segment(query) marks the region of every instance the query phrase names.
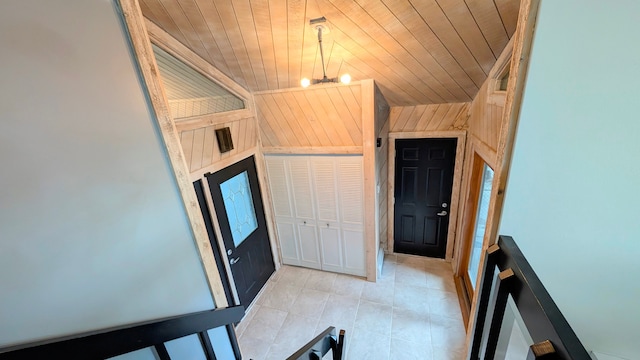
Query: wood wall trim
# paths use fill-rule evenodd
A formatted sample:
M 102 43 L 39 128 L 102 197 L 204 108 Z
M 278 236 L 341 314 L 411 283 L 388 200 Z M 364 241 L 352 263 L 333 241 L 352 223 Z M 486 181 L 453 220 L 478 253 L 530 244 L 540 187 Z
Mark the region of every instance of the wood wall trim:
M 179 120 L 175 121 L 176 128 L 179 132 L 192 130 L 210 126 L 218 125 L 237 120 L 242 120 L 254 118 L 254 115 L 244 110 L 234 111 L 220 113 L 203 115 L 183 120 Z
M 388 182 L 388 231 L 388 246 L 387 251 L 393 254 L 394 242 L 394 219 L 395 167 L 395 139 L 436 138 L 458 138 L 457 144 L 456 153 L 450 210 L 451 215 L 448 228 L 446 253 L 445 258 L 446 261 L 452 261 L 457 237 L 456 234 L 458 218 L 458 210 L 460 202 L 460 195 L 462 184 L 462 170 L 465 163 L 465 151 L 467 131 L 463 130 L 452 130 L 450 131 L 434 131 L 412 132 L 403 132 L 389 133 Z
M 502 116 L 502 123 L 497 150 L 496 163 L 494 170 L 494 182 L 492 188 L 488 213 L 487 226 L 483 243 L 483 250 L 497 241 L 498 232 L 512 155 L 513 147 L 522 101 L 537 17 L 540 4 L 540 0 L 521 0 L 517 26 L 513 42 L 513 54 L 511 58 L 510 71 L 504 110 Z M 477 296 L 473 297 L 470 320 L 467 326 L 467 333 L 466 346 L 469 347 L 475 323 L 475 316 L 477 309 Z M 479 263 L 483 263 L 485 255 L 484 250 Z
M 356 154 L 363 155 L 363 146 L 337 146 L 333 147 L 329 146 L 324 147 L 263 147 L 261 151 L 265 154 L 335 154 Z
M 362 112 L 363 156 L 364 184 L 364 234 L 366 253 L 366 265 L 367 281 L 377 282 L 378 239 L 376 209 L 375 154 L 376 150 L 375 127 L 375 85 L 373 80 L 361 80 Z
M 137 0 L 117 0 L 122 10 L 135 57 L 155 115 L 173 171 L 193 233 L 194 240 L 196 244 L 211 293 L 215 302 L 216 307 L 227 307 L 228 305 L 222 282 L 219 275 L 202 216 L 189 174 L 188 169 L 180 143 L 179 134 L 171 117 L 167 104 L 167 100 L 159 77 L 157 65 L 151 48 L 151 44 L 139 4 Z
M 252 93 L 255 95 L 273 94 L 284 93 L 288 93 L 302 91 L 311 90 L 315 89 L 343 87 L 347 85 L 340 83 L 328 83 L 324 84 L 319 84 L 311 85 L 306 88 L 301 87 L 281 89 L 258 91 Z M 370 80 L 363 80 L 361 81 L 351 81 L 347 86 L 360 85 L 365 82 Z
M 190 173 L 190 178 L 192 182 L 201 179 L 205 174 L 209 173 L 213 173 L 224 168 L 229 166 L 258 153 L 258 147 L 254 147 L 234 155 L 220 160 L 208 166 Z
M 271 247 L 272 254 L 276 271 L 281 267 L 279 242 L 277 239 L 277 235 L 274 211 L 273 208 L 273 203 L 270 190 L 268 184 L 267 172 L 266 167 L 266 163 L 263 151 L 256 151 L 256 165 L 263 201 L 263 209 L 266 221 L 267 230 Z M 258 140 L 259 145 L 257 150 L 259 150 L 261 146 L 260 140 Z
M 210 214 L 217 245 L 220 252 L 223 264 L 229 283 L 230 290 L 235 303 L 230 305 L 240 305 L 239 297 L 235 283 L 235 280 L 232 273 L 228 258 L 226 255 L 226 248 L 218 219 L 217 213 L 210 189 L 208 180 L 206 176 L 202 175 L 201 177 L 192 181 L 200 180 L 202 181 L 202 185 L 204 189 L 205 200 L 209 209 L 209 214 Z

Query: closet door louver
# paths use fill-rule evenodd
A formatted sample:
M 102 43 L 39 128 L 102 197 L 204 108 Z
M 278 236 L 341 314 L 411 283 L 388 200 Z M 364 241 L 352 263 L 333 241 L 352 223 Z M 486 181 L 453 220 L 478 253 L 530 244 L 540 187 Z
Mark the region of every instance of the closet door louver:
M 313 177 L 317 208 L 317 212 L 322 268 L 326 270 L 337 272 L 342 272 L 344 263 L 339 221 L 338 191 L 337 174 L 336 168 L 337 158 L 324 156 L 322 157 L 315 157 L 311 159 L 311 164 L 313 171 Z
M 301 265 L 300 260 L 300 247 L 296 238 L 298 238 L 295 219 L 293 215 L 293 211 L 292 204 L 287 177 L 288 172 L 286 159 L 281 157 L 269 157 L 265 158 L 271 196 L 274 212 L 276 224 L 276 231 L 280 245 L 282 260 L 284 264 L 295 265 Z
M 268 177 L 272 196 L 278 237 L 284 263 L 362 276 L 366 275 L 364 238 L 363 237 L 363 169 L 361 156 L 344 156 L 334 155 L 312 156 L 286 155 L 266 156 Z

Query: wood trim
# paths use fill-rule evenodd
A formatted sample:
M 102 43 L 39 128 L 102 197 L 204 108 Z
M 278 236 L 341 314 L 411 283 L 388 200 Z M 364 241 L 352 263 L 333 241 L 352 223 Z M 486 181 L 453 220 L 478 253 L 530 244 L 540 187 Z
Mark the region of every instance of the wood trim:
M 471 193 L 473 170 L 475 156 L 479 156 L 484 162 L 493 169 L 495 169 L 495 159 L 496 155 L 494 150 L 472 134 L 468 138 L 467 147 L 465 154 L 465 158 L 462 183 L 461 188 L 461 196 L 459 204 L 458 215 L 459 219 L 456 230 L 457 238 L 457 244 L 454 250 L 453 268 L 455 275 L 460 276 L 462 259 L 463 251 L 462 247 L 464 246 L 465 242 L 463 226 L 465 222 L 465 214 L 467 210 L 468 200 Z
M 468 322 L 470 317 L 471 301 L 466 290 L 463 278 L 458 276 L 454 275 L 454 283 L 456 287 L 456 291 L 458 296 L 459 303 L 463 319 L 465 326 Z
M 226 246 L 225 246 L 216 210 L 211 193 L 208 180 L 206 176 L 203 175 L 199 178 L 202 182 L 203 190 L 211 219 L 216 240 L 217 245 L 220 252 L 223 264 L 229 284 L 232 295 L 235 305 L 240 304 L 239 296 L 233 275 L 226 252 Z
M 366 254 L 366 267 L 367 281 L 377 282 L 378 238 L 378 220 L 376 217 L 376 185 L 375 180 L 376 176 L 375 159 L 376 146 L 375 123 L 375 85 L 373 80 L 364 80 L 360 82 L 361 87 L 362 105 L 362 124 L 363 144 L 362 148 L 363 158 L 364 190 L 364 234 Z
M 487 227 L 485 233 L 483 250 L 496 243 L 504 199 L 504 195 L 512 156 L 513 147 L 526 79 L 538 10 L 540 5 L 540 0 L 522 0 L 521 2 L 516 31 L 513 42 L 513 54 L 511 58 L 510 71 L 504 110 L 502 117 L 502 126 L 499 138 L 499 145 L 497 150 L 496 163 L 494 170 L 494 182 L 492 189 L 488 214 Z M 474 328 L 478 296 L 473 297 L 470 320 L 467 326 L 467 333 L 466 346 L 469 347 Z M 479 263 L 484 263 L 485 252 L 483 252 Z
M 263 152 L 259 151 L 256 151 L 256 169 L 263 200 L 263 210 L 265 218 L 273 258 L 276 272 L 281 267 L 279 243 L 276 239 L 276 233 L 275 218 L 273 208 L 273 203 L 268 183 L 265 158 Z
M 348 86 L 361 85 L 369 81 L 374 81 L 372 80 L 363 80 L 361 81 L 352 81 L 348 84 L 337 83 L 315 84 L 305 88 L 301 87 L 281 89 L 258 91 L 252 93 L 255 95 L 271 94 L 284 93 L 288 93 L 302 91 L 317 89 L 335 88 L 340 87 Z
M 193 233 L 194 240 L 196 244 L 211 293 L 213 297 L 216 307 L 224 307 L 228 306 L 222 282 L 219 275 L 202 216 L 189 174 L 187 164 L 180 143 L 179 134 L 171 117 L 167 104 L 167 100 L 159 78 L 158 68 L 153 55 L 150 41 L 138 0 L 117 0 L 122 11 L 134 54 L 142 76 L 160 132 L 164 141 L 164 145 L 167 152 Z
M 192 182 L 200 179 L 205 175 L 203 174 L 212 173 L 225 168 L 235 163 L 258 153 L 258 147 L 254 147 L 240 153 L 224 158 L 206 167 L 197 170 L 190 173 L 190 178 Z
M 324 146 L 322 147 L 263 147 L 261 151 L 265 154 L 363 154 L 363 146 Z
M 246 110 L 233 111 L 221 113 L 209 114 L 175 121 L 176 128 L 180 132 L 198 129 L 209 126 L 222 124 L 238 120 L 244 120 L 254 118 L 254 115 L 245 111 Z
M 393 254 L 394 238 L 394 218 L 395 214 L 394 207 L 395 179 L 395 139 L 434 138 L 457 138 L 457 142 L 452 193 L 450 208 L 451 215 L 448 228 L 446 253 L 445 260 L 449 262 L 453 261 L 453 258 L 455 246 L 459 207 L 462 182 L 462 171 L 465 161 L 465 149 L 467 132 L 464 130 L 454 130 L 450 131 L 399 132 L 389 133 L 388 184 L 388 192 L 387 196 L 388 200 L 388 246 L 387 251 Z

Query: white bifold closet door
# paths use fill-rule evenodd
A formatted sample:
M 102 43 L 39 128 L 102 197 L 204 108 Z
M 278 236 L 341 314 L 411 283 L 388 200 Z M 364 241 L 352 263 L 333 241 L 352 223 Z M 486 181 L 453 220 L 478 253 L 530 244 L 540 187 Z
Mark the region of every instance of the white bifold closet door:
M 356 275 L 365 276 L 365 250 L 363 234 L 363 180 L 362 157 L 351 155 L 269 155 L 265 157 L 276 222 L 276 227 L 283 263 Z

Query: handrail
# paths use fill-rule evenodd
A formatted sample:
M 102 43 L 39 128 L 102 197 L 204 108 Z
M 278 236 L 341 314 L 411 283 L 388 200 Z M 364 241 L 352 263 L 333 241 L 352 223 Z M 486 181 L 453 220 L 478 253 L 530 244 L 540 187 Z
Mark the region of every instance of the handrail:
M 481 358 L 490 360 L 494 358 L 509 295 L 512 297 L 519 313 L 534 343 L 530 347 L 528 359 L 537 359 L 547 356 L 560 360 L 590 360 L 591 358 L 577 337 L 575 333 L 514 241 L 510 236 L 500 236 L 497 244 L 487 250 L 482 270 L 482 278 L 478 288 L 479 298 L 475 324 L 468 359 L 477 360 Z
M 165 342 L 193 334 L 200 336 L 203 348 L 209 359 L 216 359 L 206 331 L 226 325 L 230 340 L 238 359 L 240 354 L 232 324 L 240 321 L 244 314 L 244 307 L 240 306 L 221 308 L 173 317 L 103 330 L 74 335 L 50 340 L 0 349 L 0 360 L 43 359 L 105 359 L 149 347 L 156 347 L 156 351 L 167 353 L 163 346 Z
M 339 337 L 336 338 L 335 326 L 329 327 L 289 357 L 286 360 L 319 360 L 331 350 L 333 351 L 332 358 L 334 360 L 342 360 L 345 341 L 344 337 L 345 335 L 345 330 L 340 330 Z

